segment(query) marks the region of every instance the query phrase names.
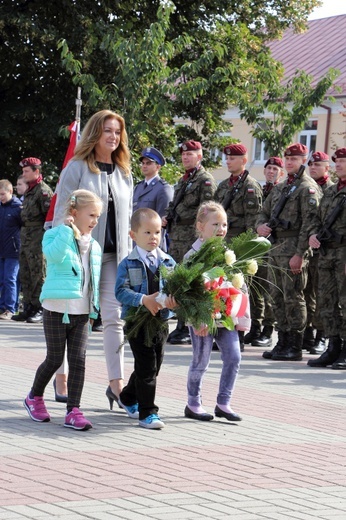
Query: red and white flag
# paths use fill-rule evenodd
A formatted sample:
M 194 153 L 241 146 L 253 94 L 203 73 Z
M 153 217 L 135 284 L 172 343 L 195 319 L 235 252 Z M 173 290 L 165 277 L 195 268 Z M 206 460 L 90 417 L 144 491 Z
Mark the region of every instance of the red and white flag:
M 64 169 L 70 160 L 74 155 L 75 148 L 79 139 L 80 123 L 76 120 L 70 124 L 68 128 L 70 132 L 70 140 L 69 144 L 64 160 L 62 169 Z M 52 225 L 53 220 L 54 216 L 54 212 L 56 201 L 57 196 L 55 192 L 51 200 L 50 206 L 46 216 L 45 225 L 45 229 L 49 229 Z

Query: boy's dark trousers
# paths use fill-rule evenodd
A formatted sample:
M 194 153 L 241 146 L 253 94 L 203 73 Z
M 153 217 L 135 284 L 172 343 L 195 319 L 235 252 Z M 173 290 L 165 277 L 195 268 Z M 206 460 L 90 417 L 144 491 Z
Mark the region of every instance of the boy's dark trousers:
M 138 402 L 139 412 L 139 420 L 143 420 L 151 414 L 157 414 L 159 408 L 155 405 L 156 381 L 163 360 L 164 350 L 164 345 L 168 336 L 168 322 L 163 324 L 163 328 L 155 336 L 151 347 L 145 346 L 143 342 L 143 331 L 139 330 L 137 337 L 129 340 L 130 345 L 134 358 L 134 370 L 130 377 L 128 382 L 120 394 L 120 400 L 125 406 L 131 406 Z

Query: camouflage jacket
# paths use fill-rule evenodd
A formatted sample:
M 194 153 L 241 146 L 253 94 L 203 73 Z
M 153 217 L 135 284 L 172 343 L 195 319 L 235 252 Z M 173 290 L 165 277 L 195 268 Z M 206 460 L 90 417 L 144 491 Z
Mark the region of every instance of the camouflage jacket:
M 328 217 L 344 196 L 346 196 L 346 188 L 342 188 L 339 192 L 337 189 L 337 185 L 335 184 L 325 190 L 324 194 L 321 200 L 317 215 L 316 214 L 311 222 L 311 225 L 309 229 L 309 236 L 318 233 Z M 346 246 L 346 203 L 344 203 L 343 209 L 332 226 L 331 225 L 331 230 L 335 232 L 338 236 L 342 238 L 340 243 L 344 246 Z M 328 241 L 326 245 L 328 248 Z
M 227 211 L 228 229 L 227 237 L 231 237 L 236 236 L 249 229 L 255 230 L 256 219 L 262 207 L 262 189 L 259 183 L 252 177 L 248 176 L 244 183 L 234 197 Z M 227 178 L 220 183 L 215 194 L 215 200 L 222 204 L 228 193 L 230 191 L 229 178 Z
M 213 200 L 216 188 L 216 184 L 213 176 L 202 167 L 189 179 L 183 198 L 175 209 L 175 222 L 173 226 L 180 225 L 194 225 L 199 205 L 203 202 Z M 180 192 L 185 184 L 182 177 L 174 187 L 174 193 L 173 198 L 168 207 L 168 216 L 174 206 L 176 201 L 179 196 Z
M 276 256 L 293 256 L 297 254 L 302 257 L 309 251 L 308 239 L 311 222 L 317 215 L 319 203 L 322 197 L 322 191 L 316 183 L 307 173 L 303 173 L 302 177 L 294 182 L 296 189 L 289 197 L 279 217 L 284 222 L 287 224 L 287 230 L 279 225 L 273 234 L 277 238 L 271 253 Z M 284 189 L 287 187 L 287 180 L 274 186 L 264 203 L 262 210 L 259 215 L 256 224 L 256 228 L 260 225 L 268 223 Z
M 34 226 L 37 222 L 37 226 L 44 224 L 46 215 L 49 209 L 51 200 L 53 193 L 49 186 L 42 181 L 24 195 L 23 206 L 21 217 L 24 227 L 29 226 Z

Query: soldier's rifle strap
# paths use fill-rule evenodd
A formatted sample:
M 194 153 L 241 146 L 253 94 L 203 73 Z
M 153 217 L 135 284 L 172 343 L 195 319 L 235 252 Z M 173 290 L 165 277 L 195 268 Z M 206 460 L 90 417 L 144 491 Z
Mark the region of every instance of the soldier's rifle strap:
M 346 202 L 346 194 L 341 196 L 341 197 L 338 203 L 330 213 L 327 217 L 325 223 L 321 229 L 317 234 L 316 238 L 321 242 L 330 239 L 332 234 L 330 230 L 340 214 L 342 209 Z
M 235 183 L 230 191 L 229 191 L 227 196 L 222 203 L 224 210 L 226 211 L 228 210 L 230 206 L 232 201 L 237 193 L 241 188 L 245 182 L 249 174 L 249 170 L 245 170 L 244 172 Z

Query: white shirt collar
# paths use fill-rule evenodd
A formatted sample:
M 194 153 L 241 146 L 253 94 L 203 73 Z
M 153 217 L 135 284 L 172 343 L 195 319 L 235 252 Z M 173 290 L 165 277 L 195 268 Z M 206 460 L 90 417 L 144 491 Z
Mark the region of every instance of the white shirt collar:
M 149 265 L 147 257 L 147 255 L 149 251 L 145 250 L 137 245 L 136 247 L 141 258 L 147 265 Z M 154 250 L 150 252 L 155 258 L 156 260 L 156 266 L 157 264 L 157 257 L 158 259 L 157 249 L 154 249 Z

